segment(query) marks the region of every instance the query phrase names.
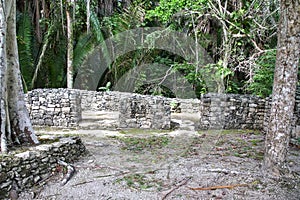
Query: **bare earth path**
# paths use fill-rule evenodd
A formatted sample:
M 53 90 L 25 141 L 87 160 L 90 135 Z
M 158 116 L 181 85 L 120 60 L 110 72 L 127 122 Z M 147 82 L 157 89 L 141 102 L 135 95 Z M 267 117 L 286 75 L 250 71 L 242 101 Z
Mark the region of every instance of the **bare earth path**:
M 65 186 L 60 185 L 61 175 L 55 176 L 44 185 L 36 187 L 20 195 L 20 199 L 57 199 L 61 200 L 78 199 L 94 200 L 105 199 L 140 199 L 144 200 L 169 199 L 236 199 L 240 200 L 245 199 L 295 200 L 300 199 L 300 153 L 299 148 L 292 146 L 289 155 L 289 164 L 294 173 L 292 177 L 276 180 L 263 178 L 260 168 L 263 148 L 263 136 L 257 132 L 241 130 L 211 131 L 198 132 L 194 130 L 195 116 L 178 114 L 173 116 L 174 121 L 180 123 L 180 127 L 173 131 L 118 130 L 114 129 L 112 114 L 98 113 L 98 121 L 103 123 L 102 117 L 107 119 L 106 123 L 110 124 L 110 130 L 94 130 L 98 129 L 93 122 L 87 120 L 80 131 L 53 131 L 52 134 L 79 134 L 88 149 L 88 155 L 75 163 L 76 173 Z

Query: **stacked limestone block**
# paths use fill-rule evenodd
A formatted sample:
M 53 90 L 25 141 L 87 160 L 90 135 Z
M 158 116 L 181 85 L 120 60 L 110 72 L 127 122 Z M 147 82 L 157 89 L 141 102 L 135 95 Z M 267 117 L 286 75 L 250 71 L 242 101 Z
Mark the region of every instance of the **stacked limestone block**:
M 201 97 L 200 108 L 200 118 L 199 129 L 261 129 L 264 120 L 265 108 L 265 100 L 261 98 L 253 96 L 247 95 L 223 94 L 206 94 Z
M 141 95 L 134 94 L 130 96 L 125 96 L 121 97 L 120 101 L 119 114 L 119 128 L 132 128 L 153 129 L 170 129 L 171 123 L 171 117 L 170 104 L 166 99 L 162 97 Z
M 25 189 L 32 188 L 33 186 L 46 179 L 57 169 L 59 159 L 68 163 L 72 162 L 77 159 L 84 154 L 86 150 L 80 138 L 76 137 L 72 138 L 63 138 L 59 141 L 51 144 L 45 144 L 34 147 L 29 148 L 27 151 L 19 153 L 15 153 L 7 155 L 0 155 L 0 199 L 7 197 L 9 191 L 13 189 L 19 192 Z
M 91 91 L 81 90 L 80 93 L 82 101 L 81 102 L 81 106 L 83 111 L 89 110 L 90 111 L 108 111 L 115 112 L 119 111 L 120 98 L 126 96 L 131 96 L 131 94 L 130 93 L 116 92 L 117 91 L 101 92 Z
M 200 109 L 200 100 L 198 99 L 187 99 L 171 98 L 167 98 L 165 99 L 169 101 L 171 107 L 171 111 L 175 113 L 199 113 Z
M 62 89 L 38 89 L 28 92 L 25 97 L 27 108 L 29 112 L 31 120 L 33 125 L 42 126 L 70 127 L 77 127 L 81 117 L 81 100 L 79 92 L 76 90 L 65 89 L 61 88 Z

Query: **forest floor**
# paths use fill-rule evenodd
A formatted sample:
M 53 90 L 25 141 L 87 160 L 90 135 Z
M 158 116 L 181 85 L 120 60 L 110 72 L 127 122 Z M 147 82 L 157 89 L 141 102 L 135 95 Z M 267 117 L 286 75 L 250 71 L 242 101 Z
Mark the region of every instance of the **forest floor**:
M 155 131 L 134 129 L 128 130 L 88 130 L 72 131 L 44 130 L 44 132 L 55 134 L 79 135 L 85 144 L 88 151 L 87 155 L 81 158 L 73 164 L 76 170 L 75 174 L 65 185 L 61 185 L 62 174 L 55 175 L 42 186 L 37 186 L 21 194 L 19 199 L 66 200 L 72 199 L 77 200 L 121 200 L 130 200 L 197 199 L 201 200 L 216 199 L 258 200 L 262 199 L 279 200 L 300 200 L 300 149 L 296 146 L 290 146 L 288 158 L 288 163 L 292 172 L 290 176 L 277 180 L 264 177 L 261 168 L 263 156 L 263 146 L 264 136 L 258 132 L 249 130 L 195 131 L 193 119 L 190 115 L 176 114 L 172 119 L 181 125 L 178 129 L 170 131 Z

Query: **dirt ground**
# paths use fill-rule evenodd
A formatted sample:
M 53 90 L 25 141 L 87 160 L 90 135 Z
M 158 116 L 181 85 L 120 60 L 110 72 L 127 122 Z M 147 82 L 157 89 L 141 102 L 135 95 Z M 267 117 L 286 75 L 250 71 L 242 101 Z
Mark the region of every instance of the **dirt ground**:
M 131 200 L 196 199 L 202 200 L 215 199 L 258 200 L 262 199 L 279 200 L 300 200 L 300 148 L 291 145 L 288 158 L 288 162 L 292 172 L 290 176 L 279 180 L 266 178 L 262 175 L 261 164 L 263 156 L 263 144 L 264 136 L 258 132 L 249 130 L 197 131 L 193 130 L 193 120 L 187 117 L 183 120 L 182 115 L 174 116 L 174 121 L 180 123 L 180 127 L 172 131 L 154 131 L 133 129 L 129 130 L 98 130 L 64 131 L 64 133 L 80 135 L 85 144 L 89 154 L 72 164 L 76 168 L 76 172 L 66 185 L 61 185 L 62 173 L 57 174 L 43 184 L 21 194 L 19 199 L 67 200 L 71 199 L 80 200 Z M 52 134 L 60 134 L 63 132 L 57 130 Z M 47 129 L 47 133 L 52 132 Z

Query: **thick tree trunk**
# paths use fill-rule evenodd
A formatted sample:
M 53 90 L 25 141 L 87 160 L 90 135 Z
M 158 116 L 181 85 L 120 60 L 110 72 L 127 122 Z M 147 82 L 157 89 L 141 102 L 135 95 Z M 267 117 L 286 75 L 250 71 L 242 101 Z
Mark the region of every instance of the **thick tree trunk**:
M 281 15 L 278 30 L 278 34 L 277 57 L 274 78 L 271 112 L 268 130 L 266 135 L 265 148 L 264 169 L 266 173 L 276 176 L 279 176 L 286 171 L 286 157 L 289 143 L 292 118 L 294 109 L 295 95 L 300 54 L 300 7 L 299 0 L 281 0 Z
M 37 143 L 37 139 L 35 136 L 30 120 L 29 116 L 24 100 L 24 92 L 23 90 L 19 64 L 18 50 L 16 36 L 16 3 L 13 3 L 11 7 L 10 14 L 7 20 L 7 34 L 8 36 L 6 41 L 7 49 L 7 74 L 8 78 L 7 87 L 9 91 L 8 94 L 8 101 L 9 115 L 11 123 L 11 128 L 13 132 L 17 139 L 21 140 L 22 142 L 26 142 Z
M 16 35 L 16 0 L 12 0 L 10 1 L 6 1 L 4 5 L 2 0 L 0 3 L 0 30 L 1 34 L 0 41 L 0 69 L 1 67 L 0 76 L 0 85 L 1 101 L 0 110 L 1 114 L 0 117 L 1 151 L 5 153 L 7 150 L 7 143 L 28 143 L 37 144 L 38 140 L 33 130 L 24 100 L 24 96 L 20 72 Z
M 0 2 L 0 35 L 1 33 L 0 42 L 0 126 L 1 144 L 0 142 L 2 152 L 5 153 L 7 152 L 7 147 L 6 128 L 6 95 L 6 75 L 5 77 L 7 65 L 6 58 L 6 23 L 5 10 L 5 6 L 1 0 Z

